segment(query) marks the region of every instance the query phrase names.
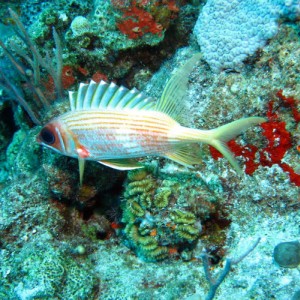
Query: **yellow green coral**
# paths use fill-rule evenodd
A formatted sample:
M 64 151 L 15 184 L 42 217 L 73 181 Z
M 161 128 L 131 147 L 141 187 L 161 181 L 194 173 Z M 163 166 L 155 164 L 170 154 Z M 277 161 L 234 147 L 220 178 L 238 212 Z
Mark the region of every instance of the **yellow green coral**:
M 128 172 L 127 182 L 125 186 L 124 199 L 122 203 L 123 214 L 122 221 L 125 225 L 124 233 L 125 243 L 134 250 L 136 254 L 144 260 L 153 261 L 164 259 L 172 254 L 177 247 L 184 250 L 191 248 L 192 243 L 198 239 L 200 230 L 197 221 L 196 215 L 192 212 L 182 208 L 177 201 L 181 193 L 180 182 L 175 176 L 170 177 L 158 175 L 154 176 L 153 171 L 147 167 L 143 169 L 135 170 Z
M 172 192 L 171 190 L 167 188 L 162 188 L 164 189 L 158 189 L 154 197 L 154 199 L 153 204 L 158 208 L 166 208 L 169 203 L 169 196 L 170 196 Z
M 130 181 L 127 186 L 124 196 L 127 199 L 135 199 L 139 204 L 139 205 L 145 209 L 150 207 L 151 205 L 152 199 L 152 195 L 154 192 L 154 184 L 155 184 L 151 178 L 145 176 L 145 169 L 142 173 L 142 171 L 137 172 L 137 170 L 134 170 L 133 173 L 129 172 L 128 179 L 131 178 Z
M 171 219 L 177 224 L 194 224 L 196 221 L 195 215 L 193 213 L 177 209 L 173 211 L 172 212 L 170 215 Z
M 144 168 L 140 168 L 142 169 L 136 169 L 129 172 L 128 173 L 127 177 L 129 181 L 139 181 L 145 178 L 148 174 L 147 170 Z
M 132 202 L 132 200 L 130 201 L 129 202 L 128 209 L 134 216 L 138 217 L 142 217 L 144 214 L 145 213 L 143 209 L 138 202 L 133 200 Z
M 147 260 L 152 261 L 160 260 L 166 257 L 168 251 L 167 247 L 160 246 L 157 241 L 155 237 L 148 235 L 143 235 L 139 232 L 139 228 L 136 225 L 128 224 L 125 229 L 125 233 L 127 234 L 127 237 L 130 237 L 130 244 L 135 250 L 137 254 Z
M 176 235 L 177 235 L 181 238 L 186 240 L 190 242 L 192 242 L 198 238 L 199 236 L 199 229 L 197 228 L 193 225 L 186 224 L 184 225 L 180 225 L 176 226 L 175 231 Z

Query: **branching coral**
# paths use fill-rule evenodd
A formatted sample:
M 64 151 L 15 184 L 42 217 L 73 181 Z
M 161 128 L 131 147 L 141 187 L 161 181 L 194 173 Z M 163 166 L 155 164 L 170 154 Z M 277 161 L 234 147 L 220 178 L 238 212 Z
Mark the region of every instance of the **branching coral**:
M 203 266 L 205 274 L 206 280 L 208 281 L 209 285 L 209 291 L 205 298 L 205 300 L 212 300 L 214 297 L 218 288 L 224 280 L 231 270 L 233 266 L 238 264 L 240 262 L 252 252 L 257 246 L 260 241 L 260 238 L 258 238 L 253 245 L 246 250 L 243 254 L 238 257 L 234 259 L 228 258 L 225 261 L 225 265 L 223 269 L 224 270 L 221 270 L 216 279 L 213 279 L 211 274 L 209 262 L 209 258 L 207 254 L 208 253 L 203 252 L 200 256 L 203 262 Z M 195 296 L 194 299 L 198 299 Z
M 17 28 L 18 35 L 24 43 L 27 50 L 23 50 L 18 46 L 13 43 L 11 43 L 12 52 L 8 49 L 2 41 L 0 41 L 0 45 L 11 62 L 17 71 L 24 80 L 31 91 L 33 95 L 32 96 L 38 104 L 38 108 L 34 109 L 28 104 L 20 90 L 12 84 L 9 78 L 1 70 L 0 77 L 0 84 L 4 86 L 14 97 L 15 100 L 21 105 L 31 118 L 35 124 L 40 124 L 38 113 L 39 109 L 46 107 L 49 107 L 49 103 L 42 90 L 41 70 L 43 67 L 53 79 L 57 98 L 62 98 L 63 91 L 62 88 L 62 46 L 58 35 L 55 29 L 53 27 L 53 36 L 55 44 L 55 60 L 49 53 L 43 58 L 36 46 L 30 37 L 18 16 L 13 10 L 9 9 L 9 13 Z M 22 65 L 25 61 L 26 66 Z

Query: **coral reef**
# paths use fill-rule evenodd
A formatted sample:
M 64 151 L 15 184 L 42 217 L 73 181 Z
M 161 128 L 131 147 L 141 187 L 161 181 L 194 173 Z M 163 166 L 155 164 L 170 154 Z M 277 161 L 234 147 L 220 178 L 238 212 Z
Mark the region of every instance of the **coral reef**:
M 10 40 L 10 50 L 0 39 L 0 46 L 19 76 L 19 86 L 23 80 L 25 83 L 23 88 L 18 87 L 10 77 L 6 74 L 5 69 L 0 69 L 0 83 L 7 92 L 12 95 L 12 99 L 18 102 L 29 116 L 34 124 L 40 125 L 42 116 L 41 110 L 49 108 L 50 104 L 43 90 L 42 83 L 42 70 L 52 78 L 55 89 L 55 99 L 62 99 L 63 94 L 62 87 L 62 47 L 60 39 L 55 29 L 52 30 L 53 38 L 55 45 L 54 56 L 48 52 L 43 56 L 34 43 L 31 38 L 16 12 L 9 8 L 8 10 L 9 14 L 16 25 L 17 40 Z M 26 95 L 31 98 L 30 105 L 27 100 Z
M 80 36 L 85 34 L 86 33 L 90 32 L 91 28 L 90 21 L 89 23 L 88 19 L 82 16 L 78 16 L 73 19 L 71 24 L 70 27 L 74 36 Z
M 31 299 L 41 297 L 58 297 L 67 299 L 71 297 L 75 298 L 88 299 L 93 295 L 93 290 L 95 287 L 97 282 L 95 277 L 90 273 L 90 268 L 87 264 L 81 265 L 73 259 L 71 257 L 67 259 L 60 251 L 48 246 L 48 242 L 44 240 L 45 244 L 36 244 L 35 242 L 31 242 L 18 253 L 18 260 L 23 263 L 18 265 L 19 272 L 24 274 L 20 279 L 19 283 L 15 287 L 15 294 L 21 299 Z M 65 288 L 61 289 L 61 282 L 65 282 Z M 84 280 L 85 284 L 83 286 L 82 284 Z
M 252 246 L 248 249 L 243 254 L 238 257 L 234 258 L 226 258 L 225 265 L 223 269 L 218 275 L 217 279 L 213 279 L 210 270 L 209 260 L 208 256 L 205 252 L 200 255 L 203 262 L 203 264 L 205 276 L 209 284 L 209 290 L 206 296 L 205 295 L 205 300 L 212 300 L 215 296 L 217 290 L 228 274 L 231 270 L 234 265 L 236 265 L 249 255 L 257 246 L 260 240 L 260 238 L 258 238 Z M 196 295 L 192 295 L 194 296 L 189 297 L 189 299 L 201 298 Z
M 132 8 L 127 10 L 122 17 L 125 19 L 118 23 L 117 24 L 118 29 L 124 34 L 125 34 L 131 39 L 136 39 L 148 33 L 155 34 L 162 37 L 163 35 L 163 26 L 160 24 L 155 22 L 153 16 L 149 13 L 143 10 L 136 7 L 132 7 Z
M 5 87 L 5 97 L 18 101 L 28 113 L 35 124 L 42 123 L 45 111 L 51 109 L 48 104 L 57 99 L 63 99 L 66 94 L 66 89 L 71 89 L 75 84 L 96 77 L 115 79 L 130 87 L 134 84 L 140 88 L 144 86 L 152 72 L 158 68 L 162 60 L 182 44 L 187 43 L 187 34 L 191 31 L 193 24 L 191 20 L 195 20 L 197 8 L 189 4 L 178 3 L 178 8 L 173 1 L 169 3 L 160 3 L 157 8 L 158 1 L 149 2 L 145 5 L 139 2 L 130 1 L 130 7 L 121 5 L 114 2 L 98 0 L 94 3 L 78 1 L 43 2 L 43 9 L 33 1 L 26 1 L 14 12 L 11 8 L 7 24 L 16 25 L 21 39 L 14 35 L 9 26 L 4 26 L 5 32 L 11 33 L 3 35 L 1 45 L 6 55 L 12 58 L 13 65 L 17 66 L 16 70 L 12 75 L 11 68 L 3 58 L 4 68 L 0 75 L 0 84 Z M 133 40 L 119 30 L 117 25 L 122 23 L 122 14 L 131 14 L 130 19 L 135 19 L 135 11 L 142 11 L 164 27 L 162 35 L 146 33 L 141 38 Z M 142 17 L 144 24 L 144 30 L 149 27 Z M 172 25 L 173 31 L 165 32 Z M 181 16 L 188 16 L 187 20 Z M 2 48 L 0 53 L 3 57 Z
M 107 169 L 95 162 L 88 162 L 86 168 L 84 176 L 83 185 L 79 186 L 79 177 L 78 164 L 77 160 L 62 156 L 56 153 L 50 153 L 45 149 L 43 149 L 44 154 L 41 159 L 43 168 L 45 171 L 50 190 L 55 198 L 63 202 L 71 203 L 82 209 L 86 207 L 93 206 L 97 200 L 97 196 L 100 193 L 104 193 L 112 188 L 123 175 L 119 174 L 114 170 Z
M 255 250 L 231 270 L 218 289 L 214 299 L 257 299 L 261 300 L 276 296 L 280 299 L 285 299 L 287 295 L 292 296 L 299 288 L 300 281 L 298 269 L 281 268 L 273 262 L 272 253 L 279 240 L 289 241 L 297 239 L 299 215 L 296 211 L 287 216 L 277 215 L 272 216 L 263 213 L 252 203 L 241 202 L 235 204 L 236 219 L 227 233 L 228 245 L 226 256 L 232 258 L 239 257 L 253 245 L 259 236 L 263 237 Z M 154 294 L 167 299 L 178 298 L 185 299 L 189 296 L 196 294 L 199 296 L 190 299 L 204 299 L 207 294 L 208 286 L 205 276 L 202 262 L 194 259 L 184 263 L 180 260 L 167 260 L 157 263 L 146 263 L 131 255 L 125 245 L 115 245 L 108 250 L 106 245 L 101 244 L 93 255 L 93 259 L 96 263 L 95 268 L 98 275 L 105 284 L 102 288 L 101 298 L 106 299 L 117 298 L 121 292 L 124 298 L 132 298 L 137 297 L 150 300 Z M 220 269 L 225 268 L 222 260 L 221 266 L 211 265 L 210 271 L 213 278 L 217 278 Z M 255 222 L 250 221 L 255 216 Z M 130 289 L 128 289 L 128 282 L 130 282 Z M 199 250 L 198 255 L 202 252 Z
M 172 37 L 176 32 L 178 35 L 176 41 L 177 45 L 187 39 L 183 31 L 191 31 L 192 27 L 192 23 L 187 21 L 183 18 L 174 18 L 175 15 L 181 14 L 181 10 L 176 11 L 176 5 L 163 4 L 158 1 L 148 1 L 144 4 L 138 1 L 107 1 L 99 0 L 94 2 L 94 7 L 86 14 L 81 13 L 67 22 L 70 26 L 65 33 L 66 43 L 65 60 L 68 65 L 73 66 L 79 65 L 89 70 L 91 76 L 97 72 L 103 73 L 111 79 L 122 80 L 127 77 L 127 85 L 132 86 L 131 80 L 137 72 L 143 70 L 143 65 L 149 65 L 152 72 L 159 66 L 161 54 L 163 59 L 172 48 L 177 47 Z M 75 34 L 72 30 L 72 26 L 78 17 L 83 20 L 89 29 L 85 28 L 81 35 Z M 196 15 L 196 8 L 188 4 L 182 5 L 182 14 L 186 14 L 188 10 L 190 15 L 195 19 Z M 157 47 L 159 55 L 153 56 L 153 47 Z M 165 32 L 171 26 L 173 26 L 173 32 Z M 171 45 L 167 39 L 170 37 L 173 41 Z M 131 59 L 134 51 L 135 60 Z M 66 12 L 67 16 L 71 13 Z M 39 27 L 43 27 L 42 23 Z
M 260 159 L 264 161 L 263 166 L 272 165 L 271 160 L 275 164 L 283 165 L 282 173 L 288 172 L 291 181 L 297 185 L 299 158 L 297 150 L 298 140 L 298 125 L 297 112 L 299 112 L 299 80 L 295 74 L 299 73 L 300 67 L 296 58 L 299 52 L 298 41 L 299 25 L 288 24 L 281 24 L 276 39 L 271 40 L 268 46 L 264 48 L 254 66 L 246 68 L 242 73 L 223 73 L 216 75 L 211 73 L 203 61 L 199 61 L 199 66 L 192 75 L 192 83 L 190 87 L 191 110 L 193 111 L 195 125 L 199 128 L 206 128 L 208 123 L 214 122 L 216 127 L 228 121 L 247 115 L 264 115 L 272 119 L 264 124 L 261 136 L 262 147 L 256 151 L 252 148 L 250 140 L 254 138 L 251 133 L 247 133 L 232 144 L 242 161 L 246 166 L 246 171 L 252 173 L 258 167 Z M 271 144 L 275 146 L 277 150 L 277 155 L 272 154 Z M 254 153 L 266 152 L 260 157 Z M 268 157 L 268 161 L 262 158 Z M 286 98 L 289 98 L 288 105 Z
M 117 26 L 120 31 L 125 34 L 131 39 L 135 39 L 140 38 L 149 33 L 160 36 L 162 38 L 157 40 L 159 41 L 163 39 L 165 30 L 169 27 L 171 20 L 175 19 L 179 11 L 180 10 L 175 1 L 171 1 L 167 2 L 153 0 L 147 1 L 123 1 L 113 0 L 112 3 L 113 7 L 123 12 L 122 18 L 117 22 Z
M 272 38 L 278 32 L 278 19 L 283 15 L 290 18 L 300 17 L 299 0 L 286 1 L 282 0 L 274 1 L 266 1 L 244 0 L 240 1 L 216 0 L 208 0 L 206 4 L 201 11 L 197 22 L 194 29 L 194 33 L 196 36 L 205 60 L 209 63 L 210 67 L 216 72 L 226 69 L 233 69 L 238 70 L 243 66 L 243 62 L 249 55 L 253 55 L 255 51 L 265 45 L 268 39 Z
M 41 150 L 36 147 L 35 136 L 37 127 L 28 132 L 20 130 L 15 133 L 13 140 L 7 150 L 8 175 L 4 186 L 1 183 L 0 200 L 1 204 L 0 209 L 1 271 L 4 275 L 0 281 L 0 297 L 4 299 L 11 299 L 58 298 L 69 299 L 73 298 L 88 299 L 95 297 L 99 291 L 98 284 L 98 279 L 92 271 L 91 262 L 86 257 L 89 251 L 81 249 L 91 249 L 92 243 L 86 232 L 93 230 L 94 222 L 97 224 L 96 232 L 103 230 L 108 230 L 104 225 L 102 226 L 99 218 L 95 221 L 95 217 L 85 222 L 82 215 L 71 208 L 74 204 L 68 207 L 60 202 L 58 202 L 54 191 L 49 190 L 49 184 L 44 170 L 41 166 Z M 58 189 L 72 190 L 66 185 L 59 185 Z M 88 200 L 94 192 L 89 191 L 86 196 Z M 81 194 L 81 201 L 86 203 Z M 63 289 L 61 282 L 66 282 Z M 103 190 L 108 187 L 104 185 Z M 84 263 L 80 260 L 84 258 Z
M 144 169 L 132 171 L 128 173 L 128 181 L 125 186 L 124 199 L 121 204 L 123 212 L 122 221 L 125 225 L 124 231 L 125 237 L 125 243 L 134 250 L 139 257 L 147 261 L 155 261 L 170 257 L 181 255 L 182 257 L 193 256 L 186 254 L 194 248 L 198 239 L 202 233 L 202 229 L 201 222 L 204 222 L 215 209 L 214 203 L 216 200 L 209 192 L 208 188 L 199 178 L 182 174 L 177 176 L 173 174 L 172 176 L 160 174 L 156 174 L 154 166 L 149 166 Z M 183 200 L 186 196 L 184 192 L 185 188 L 189 188 L 192 186 L 197 186 L 190 198 L 190 203 L 187 197 L 184 205 Z
M 299 136 L 300 64 L 298 7 L 290 0 L 290 8 L 278 0 L 271 3 L 281 10 L 277 14 L 288 16 L 289 22 L 283 21 L 277 29 L 278 33 L 254 57 L 250 57 L 240 72 L 213 73 L 203 58 L 198 62 L 189 78 L 189 120 L 194 128 L 210 129 L 245 116 L 258 115 L 268 117 L 269 121 L 229 143 L 246 172 L 245 176 L 238 177 L 223 158 L 215 157 L 212 149 L 201 145 L 203 163 L 190 170 L 164 159 L 148 159 L 144 169 L 123 173 L 104 168 L 96 163 L 88 163 L 83 187 L 79 187 L 77 161 L 39 148 L 34 139 L 38 130 L 18 105 L 11 104 L 12 95 L 0 89 L 0 162 L 1 166 L 0 177 L 0 299 L 120 299 L 174 299 L 205 299 L 209 285 L 215 299 L 299 299 L 299 270 L 293 267 L 299 262 Z M 106 77 L 145 88 L 145 93 L 158 99 L 168 79 L 197 49 L 196 41 L 190 40 L 191 46 L 180 49 L 172 59 L 167 60 L 178 46 L 186 44 L 197 13 L 197 6 L 183 1 L 160 1 L 157 11 L 154 4 L 159 1 L 45 1 L 42 7 L 34 0 L 10 2 L 20 15 L 31 38 L 43 59 L 55 49 L 52 26 L 63 41 L 62 88 L 71 89 L 80 81 Z M 133 38 L 121 32 L 117 25 L 134 2 L 137 9 L 149 13 L 155 22 L 164 26 L 161 34 L 142 31 L 143 35 Z M 41 111 L 42 106 L 34 107 L 34 111 L 42 114 L 42 121 L 69 110 L 67 101 L 56 101 L 54 80 L 41 67 L 41 86 L 51 104 L 45 111 Z M 13 70 L 1 50 L 0 67 L 27 102 L 31 101 L 27 78 Z M 26 46 L 10 33 L 5 38 L 4 45 L 25 69 L 33 70 L 27 60 L 9 47 L 11 42 L 26 51 Z M 78 36 L 72 31 L 71 23 L 79 15 L 90 23 Z M 260 237 L 260 242 L 252 253 L 231 268 L 226 258 L 240 257 L 241 253 L 247 253 Z M 296 251 L 291 258 L 280 247 L 288 244 Z M 1 19 L 6 23 L 3 30 L 14 20 L 1 10 Z M 128 16 L 134 23 L 139 17 Z M 205 269 L 201 256 L 205 252 Z

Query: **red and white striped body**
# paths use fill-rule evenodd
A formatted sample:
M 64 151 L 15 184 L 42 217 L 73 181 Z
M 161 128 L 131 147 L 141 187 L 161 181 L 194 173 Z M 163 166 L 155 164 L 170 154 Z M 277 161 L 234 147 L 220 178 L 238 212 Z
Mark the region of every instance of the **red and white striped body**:
M 73 111 L 65 114 L 52 121 L 53 126 L 57 127 L 60 133 L 64 145 L 61 145 L 60 149 L 64 149 L 63 154 L 74 157 L 80 156 L 80 149 L 84 150 L 83 157 L 89 160 L 97 160 L 95 161 L 110 159 L 135 158 L 151 155 L 162 156 L 171 152 L 176 144 L 182 142 L 174 136 L 174 132 L 181 127 L 178 123 L 164 113 L 146 110 L 89 110 L 87 111 Z
M 123 87 L 119 87 L 113 83 L 109 84 L 103 81 L 98 84 L 92 81 L 88 84 L 80 84 L 78 91 L 69 93 L 71 111 L 54 119 L 44 126 L 37 138 L 39 143 L 64 155 L 79 158 L 80 180 L 82 180 L 85 159 L 97 161 L 107 166 L 121 170 L 127 170 L 142 167 L 134 158 L 149 156 L 159 156 L 166 157 L 186 166 L 201 163 L 201 154 L 197 146 L 199 142 L 207 143 L 215 147 L 227 158 L 237 171 L 241 173 L 239 166 L 224 143 L 237 135 L 242 131 L 252 125 L 264 122 L 263 118 L 250 118 L 242 119 L 212 130 L 202 130 L 183 127 L 179 123 L 184 116 L 184 107 L 182 99 L 187 83 L 186 73 L 193 65 L 198 56 L 196 55 L 185 66 L 179 76 L 175 75 L 167 85 L 160 100 L 156 102 L 135 89 L 129 90 Z

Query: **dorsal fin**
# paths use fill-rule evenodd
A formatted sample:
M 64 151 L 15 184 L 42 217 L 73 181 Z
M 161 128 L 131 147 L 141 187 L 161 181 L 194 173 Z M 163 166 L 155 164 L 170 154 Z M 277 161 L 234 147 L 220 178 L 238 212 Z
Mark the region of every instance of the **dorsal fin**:
M 144 109 L 149 110 L 154 109 L 155 105 L 154 101 L 149 97 L 146 96 L 135 88 L 130 90 L 122 86 L 118 86 L 114 83 L 109 84 L 102 80 L 99 84 L 93 81 L 88 84 L 81 83 L 77 92 L 73 92 L 69 91 L 69 95 L 70 103 L 71 110 L 78 110 L 101 109 L 120 109 L 124 108 L 135 109 Z
M 188 116 L 187 111 L 185 104 L 185 98 L 187 91 L 188 77 L 196 62 L 200 59 L 201 55 L 202 54 L 198 53 L 191 58 L 171 77 L 166 86 L 161 97 L 156 106 L 156 110 L 164 113 L 168 115 L 180 123 L 184 123 L 187 116 Z

